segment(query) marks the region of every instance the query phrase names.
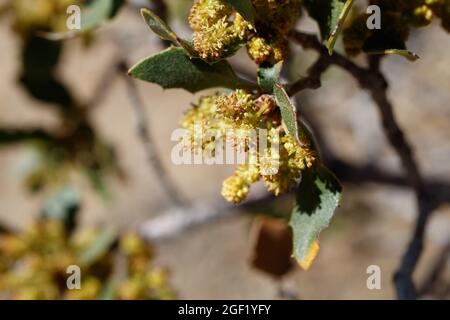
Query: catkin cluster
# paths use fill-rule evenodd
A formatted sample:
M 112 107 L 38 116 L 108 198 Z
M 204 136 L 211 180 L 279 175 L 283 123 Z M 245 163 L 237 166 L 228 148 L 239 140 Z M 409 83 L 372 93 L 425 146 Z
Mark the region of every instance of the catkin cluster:
M 99 299 L 103 296 L 112 299 L 169 299 L 174 296 L 168 285 L 166 271 L 152 266 L 151 261 L 153 257 L 152 248 L 135 234 L 131 233 L 123 235 L 119 241 L 119 246 L 116 252 L 109 250 L 101 251 L 93 261 L 86 262 L 86 256 L 92 253 L 92 244 L 99 239 L 100 230 L 95 228 L 84 229 L 69 234 L 60 220 L 46 219 L 35 223 L 27 230 L 20 233 L 0 234 L 0 296 L 15 299 L 80 299 L 84 300 Z M 80 289 L 70 290 L 67 286 L 67 267 L 75 264 L 81 268 L 81 278 Z M 122 277 L 114 278 L 114 264 L 117 259 L 122 259 L 123 264 L 122 268 L 125 273 Z
M 246 45 L 249 56 L 258 64 L 264 61 L 274 62 L 284 60 L 288 53 L 288 43 L 285 36 L 294 28 L 301 12 L 300 0 L 251 0 L 255 10 L 255 20 L 253 24 L 247 21 L 229 5 L 223 0 L 195 0 L 189 18 L 190 25 L 194 31 L 193 40 L 194 46 L 201 58 L 213 62 L 228 57 L 241 47 Z
M 225 144 L 230 143 L 236 149 L 244 150 L 249 156 L 244 163 L 240 163 L 234 174 L 223 182 L 222 195 L 227 201 L 237 203 L 245 199 L 250 190 L 250 185 L 262 179 L 268 190 L 278 195 L 289 190 L 298 180 L 301 176 L 301 170 L 311 166 L 317 157 L 308 138 L 300 132 L 301 142 L 297 141 L 287 133 L 282 125 L 280 112 L 272 96 L 268 95 L 259 96 L 244 90 L 237 90 L 230 93 L 216 94 L 204 97 L 186 113 L 182 126 L 188 131 L 183 139 L 187 147 L 191 148 L 196 152 L 205 152 L 207 156 L 213 156 L 219 139 Z M 261 139 L 267 139 L 264 148 L 251 149 L 252 138 L 256 137 L 255 144 L 261 147 Z M 263 128 L 266 134 L 262 136 L 258 134 L 251 136 L 250 132 L 254 133 Z M 206 134 L 207 131 L 214 134 Z

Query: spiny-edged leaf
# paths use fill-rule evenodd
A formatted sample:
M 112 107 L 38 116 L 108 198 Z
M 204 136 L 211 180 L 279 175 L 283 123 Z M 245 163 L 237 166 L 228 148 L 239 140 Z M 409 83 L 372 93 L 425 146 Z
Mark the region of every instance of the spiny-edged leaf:
M 230 5 L 247 21 L 254 25 L 254 9 L 251 0 L 225 0 L 223 1 Z
M 394 54 L 399 55 L 409 60 L 410 61 L 415 61 L 419 59 L 420 59 L 419 55 L 411 51 L 404 49 L 385 49 L 387 50 L 379 51 L 370 51 L 366 53 L 371 54 Z
M 308 11 L 311 17 L 317 21 L 321 32 L 322 38 L 326 43 L 326 45 L 330 54 L 332 53 L 337 38 L 342 28 L 344 22 L 353 4 L 354 0 L 305 0 L 304 4 Z
M 300 143 L 298 132 L 298 128 L 296 112 L 295 108 L 290 99 L 284 88 L 280 84 L 276 84 L 273 88 L 274 93 L 277 104 L 279 107 L 281 112 L 283 123 L 287 130 L 290 135 L 295 138 L 298 143 Z
M 193 93 L 209 88 L 222 87 L 234 89 L 243 86 L 248 86 L 249 83 L 237 77 L 228 62 L 224 61 L 220 61 L 211 65 L 200 59 L 191 59 L 182 48 L 171 47 L 161 52 L 147 58 L 138 63 L 129 70 L 129 74 L 136 78 L 153 83 L 158 84 L 164 88 L 181 88 Z
M 293 255 L 302 268 L 308 269 L 316 256 L 319 249 L 317 238 L 320 232 L 328 226 L 340 201 L 342 188 L 336 177 L 322 164 L 318 164 L 313 168 L 302 171 L 302 179 L 297 190 L 296 203 L 291 216 L 290 225 L 293 231 Z
M 187 40 L 178 37 L 176 33 L 157 15 L 152 11 L 148 9 L 145 8 L 141 9 L 141 14 L 147 24 L 154 33 L 158 35 L 161 39 L 165 40 L 170 41 L 176 45 L 180 46 L 186 50 L 189 56 L 194 57 L 198 56 L 193 47 L 191 43 Z
M 278 82 L 283 64 L 283 62 L 281 61 L 273 65 L 267 62 L 263 62 L 258 69 L 258 84 L 265 92 L 272 93 L 274 85 Z
M 109 250 L 117 239 L 117 233 L 115 229 L 111 228 L 106 228 L 101 230 L 95 239 L 80 253 L 78 262 L 79 261 L 82 266 L 88 266 L 94 263 L 103 257 Z

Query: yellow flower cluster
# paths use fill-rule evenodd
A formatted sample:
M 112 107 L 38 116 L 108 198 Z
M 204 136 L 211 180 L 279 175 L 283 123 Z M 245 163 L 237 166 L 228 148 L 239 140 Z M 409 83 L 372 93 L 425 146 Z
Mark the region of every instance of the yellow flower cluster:
M 105 295 L 112 299 L 168 299 L 173 298 L 173 294 L 167 283 L 167 271 L 151 266 L 151 260 L 153 256 L 151 247 L 135 234 L 131 233 L 125 235 L 120 238 L 119 249 L 115 251 L 107 250 L 101 254 L 93 261 L 87 263 L 83 257 L 95 241 L 99 239 L 101 230 L 94 228 L 83 229 L 70 234 L 59 220 L 45 219 L 35 223 L 28 229 L 22 233 L 0 234 L 0 295 L 7 298 L 16 299 L 97 299 Z M 81 269 L 81 288 L 70 290 L 67 286 L 67 280 L 69 276 L 67 268 L 72 265 L 78 265 Z M 114 275 L 116 259 L 122 259 L 124 275 L 116 279 Z
M 253 5 L 256 13 L 256 19 L 255 24 L 257 32 L 254 35 L 247 43 L 247 50 L 250 57 L 258 64 L 267 61 L 273 62 L 285 60 L 289 52 L 289 45 L 286 37 L 289 32 L 293 30 L 297 22 L 301 15 L 301 5 L 299 0 L 252 0 Z
M 12 0 L 12 7 L 15 18 L 15 27 L 20 33 L 27 34 L 33 30 L 37 30 L 59 32 L 67 31 L 66 23 L 68 15 L 66 11 L 69 6 L 82 4 L 85 0 L 32 0 L 34 1 L 26 0 Z
M 194 29 L 193 41 L 195 49 L 204 60 L 213 61 L 226 57 L 228 53 L 233 53 L 244 39 L 251 28 L 250 24 L 243 19 L 241 15 L 233 11 L 231 7 L 220 0 L 196 0 L 190 14 L 189 19 L 190 26 Z
M 251 0 L 255 10 L 255 22 L 253 26 L 248 22 L 228 4 L 221 0 L 195 0 L 189 18 L 189 22 L 194 31 L 193 40 L 194 46 L 200 57 L 208 61 L 216 61 L 233 53 L 241 46 L 246 45 L 249 56 L 258 64 L 264 61 L 277 61 L 284 60 L 288 53 L 288 43 L 285 36 L 294 28 L 301 12 L 300 0 Z
M 237 90 L 227 94 L 217 94 L 201 98 L 198 104 L 188 111 L 182 124 L 188 131 L 183 139 L 186 145 L 194 149 L 199 148 L 204 151 L 214 149 L 218 139 L 224 139 L 236 148 L 242 148 L 247 154 L 246 162 L 239 165 L 234 175 L 224 181 L 222 191 L 222 195 L 227 201 L 237 203 L 245 199 L 250 190 L 250 185 L 262 179 L 268 190 L 277 195 L 287 191 L 297 182 L 301 175 L 301 170 L 311 166 L 317 157 L 308 138 L 302 134 L 300 144 L 285 131 L 281 123 L 281 116 L 274 100 L 270 95 L 264 95 L 258 96 L 244 90 Z M 262 138 L 267 139 L 265 148 L 250 149 L 251 142 L 260 147 Z M 254 132 L 260 129 L 266 130 L 266 134 L 263 138 L 257 133 L 253 136 L 249 134 L 250 131 Z M 214 134 L 204 134 L 208 131 Z M 203 135 L 199 138 L 199 131 Z
M 250 191 L 250 185 L 262 179 L 267 189 L 275 195 L 279 195 L 286 192 L 296 184 L 301 177 L 301 171 L 312 166 L 317 157 L 315 152 L 311 148 L 310 144 L 305 140 L 303 145 L 299 146 L 292 136 L 281 132 L 279 149 L 274 152 L 269 149 L 264 150 L 259 154 L 257 163 L 239 165 L 234 175 L 224 181 L 222 191 L 222 195 L 227 201 L 231 202 L 238 203 L 244 200 Z M 278 130 L 272 129 L 272 133 Z

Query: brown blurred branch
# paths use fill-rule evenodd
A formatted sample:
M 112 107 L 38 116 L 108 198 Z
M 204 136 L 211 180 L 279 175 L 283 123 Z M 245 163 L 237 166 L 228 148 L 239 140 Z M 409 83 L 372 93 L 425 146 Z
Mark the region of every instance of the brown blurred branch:
M 48 132 L 42 129 L 27 129 L 5 128 L 0 128 L 0 146 L 5 145 L 18 143 L 30 141 L 55 141 L 58 139 Z
M 416 220 L 416 224 L 413 236 L 401 262 L 401 264 L 394 276 L 398 297 L 405 299 L 413 299 L 417 298 L 417 293 L 412 278 L 413 273 L 422 252 L 426 227 L 429 217 L 435 206 L 434 202 L 426 188 L 421 174 L 413 155 L 412 149 L 397 123 L 393 112 L 393 108 L 386 94 L 386 86 L 379 82 L 371 87 L 372 98 L 376 102 L 382 117 L 384 132 L 400 158 L 407 175 L 411 187 L 415 190 L 418 209 L 418 215 Z M 383 82 L 386 82 L 379 70 L 380 59 L 377 57 L 371 60 L 370 69 L 374 75 L 378 75 Z
M 128 95 L 136 117 L 138 135 L 145 149 L 147 159 L 158 179 L 158 183 L 162 186 L 166 194 L 176 206 L 181 206 L 185 204 L 185 201 L 182 196 L 180 191 L 167 173 L 165 169 L 162 161 L 159 157 L 155 148 L 155 144 L 152 136 L 150 130 L 145 111 L 145 106 L 141 99 L 137 88 L 133 79 L 128 76 L 128 68 L 125 62 L 120 62 L 119 69 L 126 83 Z
M 295 82 L 288 88 L 287 93 L 292 96 L 306 89 L 316 89 L 320 88 L 321 84 L 321 76 L 326 70 L 330 65 L 329 59 L 325 56 L 321 55 L 315 63 L 309 68 L 307 77 L 302 78 Z
M 111 61 L 105 68 L 102 72 L 100 79 L 96 85 L 92 95 L 85 105 L 85 109 L 92 109 L 98 107 L 103 101 L 107 96 L 107 94 L 111 88 L 118 73 L 121 61 L 120 55 L 116 54 L 112 57 Z
M 310 80 L 315 85 L 320 84 L 320 77 L 329 65 L 336 65 L 350 73 L 359 83 L 361 87 L 369 91 L 381 114 L 383 127 L 387 138 L 400 158 L 409 183 L 416 193 L 416 199 L 418 207 L 418 213 L 415 230 L 410 243 L 404 255 L 400 266 L 394 276 L 394 281 L 398 298 L 403 299 L 417 299 L 416 289 L 412 279 L 412 275 L 422 252 L 426 225 L 429 217 L 436 204 L 427 191 L 419 169 L 413 155 L 412 150 L 395 118 L 392 105 L 387 96 L 388 83 L 380 70 L 381 57 L 371 58 L 369 68 L 359 66 L 339 53 L 328 54 L 326 47 L 321 44 L 316 36 L 295 31 L 289 36 L 295 41 L 306 49 L 312 49 L 320 53 L 320 58 L 310 70 L 309 80 L 300 80 L 291 87 L 289 93 L 293 95 L 309 87 Z
M 423 296 L 433 291 L 438 282 L 439 278 L 444 271 L 450 254 L 450 243 L 448 243 L 442 250 L 438 255 L 435 261 L 432 265 L 428 274 L 419 292 L 419 296 Z M 447 284 L 447 288 L 444 289 L 446 291 L 450 288 L 449 284 Z M 447 292 L 444 292 L 445 295 Z

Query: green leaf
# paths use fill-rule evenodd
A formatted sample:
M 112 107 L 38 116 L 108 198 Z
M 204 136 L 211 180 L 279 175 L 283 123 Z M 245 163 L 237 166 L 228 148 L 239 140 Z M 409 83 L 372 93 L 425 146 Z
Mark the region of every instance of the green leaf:
M 22 69 L 20 73 L 20 83 L 28 92 L 34 98 L 47 103 L 53 104 L 59 109 L 67 109 L 75 102 L 69 89 L 65 85 L 57 76 L 56 70 L 61 57 L 62 47 L 62 43 L 52 41 L 36 36 L 30 36 L 27 40 L 22 48 Z
M 104 200 L 109 200 L 111 199 L 111 195 L 110 193 L 102 171 L 97 169 L 98 168 L 85 168 L 85 173 L 91 184 L 91 185 L 96 192 L 101 196 L 102 196 Z
M 267 62 L 263 62 L 258 69 L 258 84 L 265 92 L 272 93 L 274 85 L 278 82 L 283 64 L 283 62 L 281 61 L 273 65 Z
M 234 8 L 245 20 L 249 22 L 254 26 L 254 9 L 252 4 L 250 0 L 224 0 L 224 2 L 225 2 Z
M 234 89 L 251 85 L 251 83 L 241 79 L 235 74 L 228 62 L 224 61 L 220 61 L 211 65 L 200 59 L 191 59 L 182 48 L 171 47 L 161 52 L 147 58 L 139 62 L 129 70 L 129 74 L 134 77 L 145 81 L 158 84 L 164 88 L 181 88 L 193 93 L 206 89 L 217 87 L 222 87 Z
M 316 20 L 319 25 L 322 37 L 325 42 L 331 56 L 336 40 L 342 29 L 343 24 L 355 0 L 305 0 L 304 4 L 312 18 Z
M 158 35 L 161 39 L 171 41 L 177 44 L 178 42 L 178 38 L 175 32 L 157 15 L 152 11 L 148 9 L 145 8 L 141 9 L 141 14 L 147 24 L 152 31 Z
M 124 0 L 92 0 L 87 7 L 87 12 L 82 14 L 81 19 L 81 30 L 82 32 L 96 27 L 105 21 L 113 17 L 124 3 Z
M 42 211 L 42 215 L 46 218 L 56 219 L 61 221 L 64 223 L 68 230 L 73 230 L 75 226 L 76 214 L 80 207 L 80 195 L 77 189 L 69 186 L 66 186 L 49 197 L 45 203 Z
M 83 250 L 80 254 L 79 259 L 81 265 L 86 267 L 94 263 L 103 257 L 110 249 L 116 240 L 117 236 L 115 229 L 111 228 L 106 228 L 101 230 L 96 239 L 91 242 L 88 247 Z
M 190 57 L 197 57 L 198 55 L 192 45 L 189 41 L 181 38 L 157 15 L 152 11 L 148 9 L 144 8 L 141 10 L 141 14 L 147 24 L 154 33 L 158 35 L 161 39 L 173 42 L 175 45 L 180 46 L 185 49 Z
M 419 59 L 420 59 L 419 55 L 411 51 L 404 49 L 385 49 L 387 50 L 379 51 L 369 51 L 365 53 L 372 54 L 394 54 L 399 55 L 409 60 L 410 61 L 415 61 Z
M 293 231 L 293 256 L 304 269 L 308 269 L 313 261 L 319 249 L 318 241 L 317 241 L 319 233 L 328 226 L 340 201 L 342 188 L 337 178 L 323 165 L 320 164 L 310 170 L 304 170 L 302 173 L 302 179 L 297 191 L 296 204 L 291 216 L 290 225 Z
M 38 32 L 38 35 L 46 39 L 55 41 L 66 40 L 87 32 L 97 27 L 104 22 L 114 17 L 125 2 L 125 0 L 91 0 L 81 14 L 81 26 L 80 30 L 75 30 L 64 32 L 43 32 L 45 31 Z
M 119 283 L 115 277 L 111 275 L 105 282 L 97 298 L 97 300 L 112 300 L 116 299 L 116 294 Z
M 281 110 L 281 114 L 284 126 L 285 126 L 289 134 L 294 137 L 297 142 L 300 143 L 298 132 L 298 128 L 297 117 L 295 108 L 290 99 L 288 95 L 284 89 L 280 84 L 276 84 L 273 88 L 274 93 L 277 104 Z

